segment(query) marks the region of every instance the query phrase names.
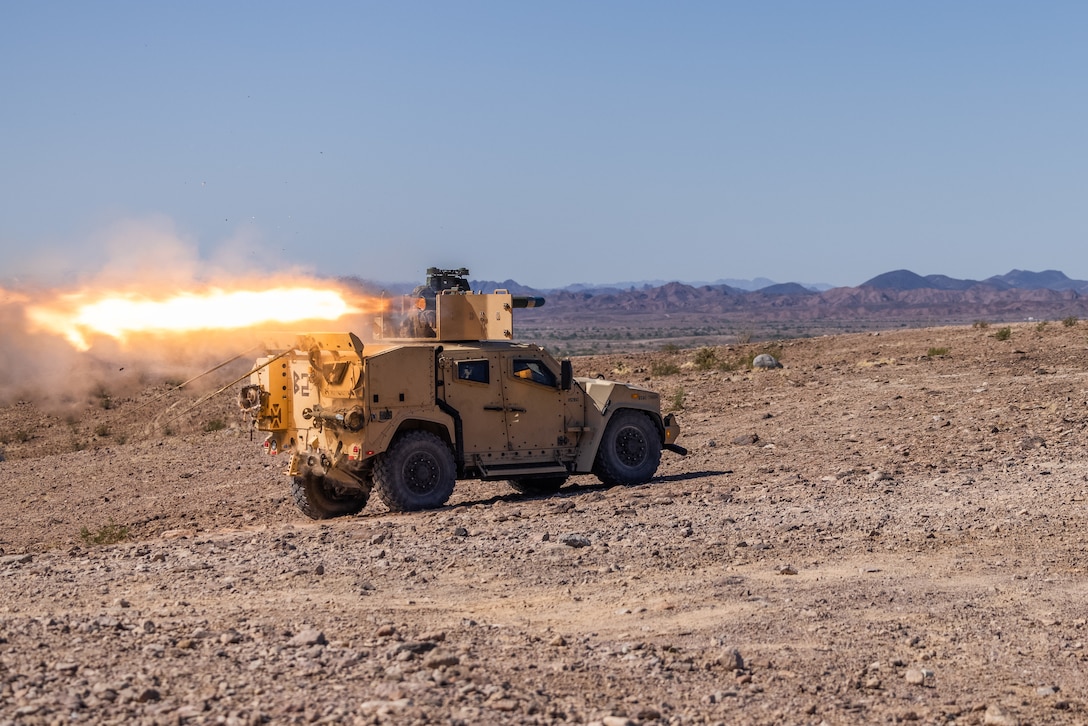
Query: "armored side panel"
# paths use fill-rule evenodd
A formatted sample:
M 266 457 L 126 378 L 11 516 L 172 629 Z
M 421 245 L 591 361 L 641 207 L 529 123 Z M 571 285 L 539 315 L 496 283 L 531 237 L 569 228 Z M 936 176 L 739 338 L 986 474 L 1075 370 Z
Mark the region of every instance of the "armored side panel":
M 435 349 L 429 346 L 395 346 L 378 354 L 367 357 L 365 369 L 365 404 L 370 414 L 370 421 L 390 420 L 396 412 L 411 408 L 432 410 L 435 405 Z
M 508 340 L 512 338 L 513 322 L 513 296 L 507 293 L 479 294 L 451 292 L 436 295 L 437 339 L 446 341 L 495 340 Z

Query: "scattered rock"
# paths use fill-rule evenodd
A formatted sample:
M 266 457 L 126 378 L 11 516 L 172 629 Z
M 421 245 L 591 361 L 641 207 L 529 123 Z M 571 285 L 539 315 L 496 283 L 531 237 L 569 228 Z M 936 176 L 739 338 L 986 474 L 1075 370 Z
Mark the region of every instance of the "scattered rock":
M 161 700 L 161 694 L 156 688 L 146 688 L 139 693 L 137 699 L 140 703 L 157 702 Z
M 424 662 L 424 667 L 431 668 L 448 667 L 460 664 L 460 658 L 455 654 L 444 652 L 436 651 L 428 655 Z
M 772 355 L 764 353 L 756 356 L 751 363 L 754 368 L 766 369 L 783 368 L 782 364 Z
M 574 548 L 582 548 L 590 546 L 591 542 L 589 538 L 581 534 L 572 533 L 561 536 L 559 541 L 564 545 Z
M 727 670 L 736 671 L 741 671 L 745 670 L 745 662 L 739 650 L 735 648 L 727 648 L 717 657 L 716 664 Z
M 1009 710 L 997 704 L 990 704 L 986 709 L 983 719 L 984 726 L 1019 726 L 1020 722 L 1019 718 Z
M 309 628 L 301 631 L 295 635 L 288 641 L 288 645 L 294 647 L 303 647 L 317 645 L 326 645 L 327 641 L 324 633 L 316 629 Z

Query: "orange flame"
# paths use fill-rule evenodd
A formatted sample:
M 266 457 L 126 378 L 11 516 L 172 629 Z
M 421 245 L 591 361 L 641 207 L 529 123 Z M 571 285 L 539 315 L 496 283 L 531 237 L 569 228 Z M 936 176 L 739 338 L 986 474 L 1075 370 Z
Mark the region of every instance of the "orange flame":
M 180 292 L 168 297 L 156 299 L 139 293 L 77 293 L 64 295 L 51 304 L 37 304 L 26 307 L 26 316 L 38 329 L 61 335 L 79 350 L 89 350 L 91 336 L 106 335 L 123 342 L 129 335 L 142 334 L 169 335 L 200 331 L 227 330 L 274 324 L 279 325 L 311 320 L 334 320 L 364 310 L 351 304 L 337 291 L 312 287 L 283 287 L 262 290 L 226 290 L 215 288 L 202 292 Z

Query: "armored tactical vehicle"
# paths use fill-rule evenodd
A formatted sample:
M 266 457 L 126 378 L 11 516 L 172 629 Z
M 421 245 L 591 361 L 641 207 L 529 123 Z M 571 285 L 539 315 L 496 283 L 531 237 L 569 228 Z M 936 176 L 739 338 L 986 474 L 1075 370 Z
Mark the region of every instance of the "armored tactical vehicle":
M 661 416 L 659 394 L 636 386 L 593 378 L 574 378 L 570 360 L 558 361 L 539 345 L 513 342 L 513 309 L 543 306 L 543 298 L 517 296 L 501 289 L 488 294 L 472 292 L 466 278 L 468 271 L 430 269 L 427 284 L 416 289 L 398 316 L 384 314 L 378 322 L 377 341 L 364 343 L 354 332 L 302 335 L 291 348 L 261 359 L 241 393 L 241 405 L 259 430 L 271 432 L 264 443 L 270 454 L 287 453 L 293 498 L 302 512 L 315 520 L 360 512 L 373 489 L 391 511 L 430 509 L 445 504 L 459 479 L 506 480 L 517 491 L 530 494 L 556 493 L 571 474 L 592 473 L 607 484 L 640 484 L 653 478 L 663 449 L 686 453 L 676 442 L 680 430 L 673 415 Z

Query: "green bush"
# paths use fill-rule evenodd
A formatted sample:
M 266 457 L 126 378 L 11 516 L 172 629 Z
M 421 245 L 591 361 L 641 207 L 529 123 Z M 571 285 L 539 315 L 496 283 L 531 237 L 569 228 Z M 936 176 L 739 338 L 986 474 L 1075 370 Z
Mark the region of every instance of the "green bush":
M 129 535 L 128 528 L 122 525 L 115 524 L 111 521 L 94 532 L 92 532 L 85 526 L 80 529 L 80 538 L 88 545 L 110 545 L 128 539 Z
M 997 330 L 994 335 L 995 338 L 1000 341 L 1005 341 L 1011 338 L 1011 327 L 1006 326 Z
M 973 323 L 972 327 L 976 329 L 986 329 L 989 327 L 989 323 L 984 320 L 977 320 Z
M 225 429 L 227 425 L 222 419 L 213 419 L 205 423 L 203 430 L 206 432 L 213 432 Z
M 719 367 L 720 363 L 717 356 L 717 352 L 714 348 L 708 347 L 703 347 L 696 351 L 693 362 L 697 369 L 703 371 L 710 370 Z
M 659 377 L 671 375 L 675 375 L 681 371 L 678 365 L 670 361 L 655 361 L 651 366 L 651 375 L 654 377 Z
M 680 410 L 684 409 L 686 392 L 683 388 L 679 388 L 670 400 L 670 404 L 671 410 Z
M 1062 320 L 1062 324 L 1066 327 L 1073 327 L 1077 325 L 1079 321 L 1078 317 L 1074 315 L 1070 315 Z
M 949 352 L 949 348 L 945 347 L 930 347 L 927 352 L 927 357 L 938 357 L 947 355 Z

